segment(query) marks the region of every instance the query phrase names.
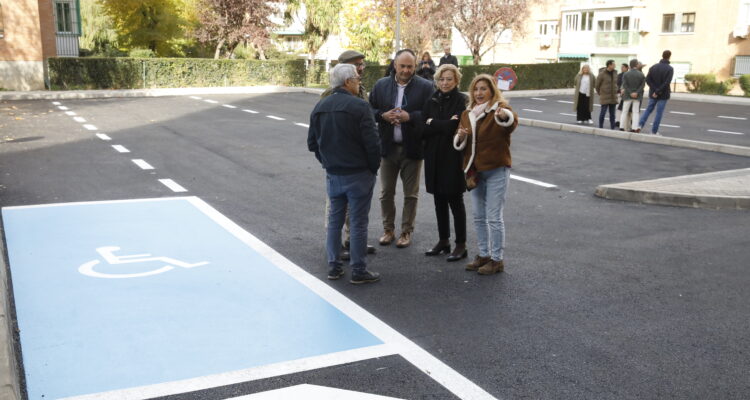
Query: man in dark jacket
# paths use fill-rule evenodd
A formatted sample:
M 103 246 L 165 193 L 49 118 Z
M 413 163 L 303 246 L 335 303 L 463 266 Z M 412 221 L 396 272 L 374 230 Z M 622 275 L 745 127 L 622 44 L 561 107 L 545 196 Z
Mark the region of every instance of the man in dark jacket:
M 665 50 L 659 63 L 650 68 L 646 77 L 646 82 L 649 87 L 649 102 L 647 107 L 639 122 L 640 127 L 644 127 L 651 113 L 656 107 L 656 115 L 652 127 L 652 134 L 659 135 L 658 130 L 667 101 L 670 99 L 670 83 L 672 82 L 674 71 L 672 66 L 670 65 L 671 51 Z
M 607 112 L 609 112 L 610 125 L 610 129 L 615 129 L 615 116 L 616 106 L 618 102 L 617 95 L 618 91 L 617 84 L 617 74 L 615 70 L 616 65 L 614 60 L 607 60 L 605 68 L 601 69 L 596 79 L 595 89 L 600 98 L 600 102 L 601 108 L 599 116 L 599 128 L 603 128 L 604 120 Z
M 450 64 L 454 65 L 458 67 L 458 62 L 456 57 L 452 55 L 451 54 L 451 49 L 449 46 L 445 46 L 444 49 L 444 55 L 440 58 L 439 65 L 437 66 L 441 66 L 445 64 Z
M 370 104 L 379 128 L 381 143 L 381 205 L 384 233 L 378 242 L 382 245 L 388 245 L 395 240 L 394 225 L 396 211 L 394 198 L 397 180 L 400 174 L 403 183 L 404 201 L 402 219 L 401 234 L 396 244 L 399 249 L 410 245 L 416 215 L 423 154 L 422 137 L 421 133 L 423 128 L 422 109 L 433 90 L 433 83 L 415 75 L 416 63 L 416 55 L 409 48 L 397 52 L 394 62 L 395 74 L 377 81 L 369 96 Z
M 368 220 L 375 179 L 380 163 L 380 143 L 371 111 L 367 102 L 357 97 L 361 80 L 353 64 L 338 64 L 330 73 L 331 86 L 336 88 L 332 94 L 319 102 L 311 113 L 308 137 L 308 147 L 326 170 L 327 192 L 331 205 L 328 217 L 326 248 L 329 267 L 328 279 L 339 279 L 344 273 L 340 259 L 341 233 L 348 205 L 351 231 L 350 248 L 352 275 L 350 282 L 357 284 L 379 281 L 379 274 L 366 269 L 366 248 Z

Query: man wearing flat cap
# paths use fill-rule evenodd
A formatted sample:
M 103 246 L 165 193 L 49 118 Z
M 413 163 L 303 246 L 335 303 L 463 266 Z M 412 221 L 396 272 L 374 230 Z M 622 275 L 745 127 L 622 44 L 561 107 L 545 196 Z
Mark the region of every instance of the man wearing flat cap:
M 355 66 L 356 71 L 360 78 L 359 85 L 358 97 L 366 101 L 368 100 L 367 94 L 361 80 L 365 69 L 365 57 L 362 53 L 352 50 L 345 50 L 338 58 L 339 64 L 351 64 Z M 349 248 L 350 242 L 350 232 L 349 215 L 347 211 L 345 221 L 343 247 L 341 253 L 341 260 L 349 260 L 350 256 Z M 321 94 L 321 99 L 329 96 L 334 92 L 336 88 L 329 88 Z M 367 254 L 375 254 L 375 247 L 371 245 L 367 245 Z M 328 215 L 330 208 L 330 203 L 328 198 L 326 198 L 326 215 Z

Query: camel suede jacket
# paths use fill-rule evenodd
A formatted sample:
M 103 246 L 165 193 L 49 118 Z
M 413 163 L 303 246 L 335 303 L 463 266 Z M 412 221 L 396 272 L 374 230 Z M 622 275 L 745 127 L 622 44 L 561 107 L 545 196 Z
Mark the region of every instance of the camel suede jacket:
M 480 117 L 476 119 L 468 109 L 462 113 L 459 126 L 467 129 L 471 133 L 461 142 L 457 134 L 454 138 L 454 147 L 458 150 L 463 152 L 463 162 L 464 172 L 468 172 L 473 164 L 478 172 L 485 171 L 501 167 L 510 167 L 512 163 L 510 150 L 511 134 L 518 125 L 518 117 L 509 105 L 497 102 Z M 508 121 L 502 122 L 494 115 L 497 108 L 502 108 L 508 117 Z

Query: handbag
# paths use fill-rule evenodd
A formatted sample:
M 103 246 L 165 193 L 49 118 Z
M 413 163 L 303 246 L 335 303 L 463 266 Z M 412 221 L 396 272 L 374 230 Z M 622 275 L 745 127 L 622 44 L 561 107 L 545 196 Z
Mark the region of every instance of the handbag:
M 477 184 L 477 172 L 474 166 L 472 164 L 472 167 L 465 174 L 466 187 L 468 191 L 470 191 L 475 188 L 476 188 Z

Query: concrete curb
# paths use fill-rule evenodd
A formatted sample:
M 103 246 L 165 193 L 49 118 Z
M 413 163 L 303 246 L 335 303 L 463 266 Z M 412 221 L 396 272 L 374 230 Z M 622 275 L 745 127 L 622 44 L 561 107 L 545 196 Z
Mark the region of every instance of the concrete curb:
M 596 188 L 595 195 L 607 199 L 661 205 L 708 209 L 723 209 L 750 210 L 750 198 L 746 197 L 724 196 L 714 196 L 694 195 L 679 193 L 641 190 L 615 185 L 601 185 Z
M 645 134 L 641 134 L 617 131 L 586 126 L 569 124 L 554 122 L 519 118 L 519 124 L 526 126 L 530 126 L 579 133 L 589 134 L 619 139 L 686 148 L 750 157 L 750 147 L 740 146 L 698 141 Z
M 683 101 L 710 103 L 718 104 L 741 105 L 750 105 L 750 97 L 712 95 L 688 93 L 681 92 L 675 93 L 671 93 L 671 99 Z M 565 89 L 534 90 L 516 91 L 509 91 L 503 92 L 503 96 L 507 98 L 522 97 L 552 96 L 559 95 L 567 95 L 572 97 L 574 93 L 574 89 L 569 88 Z
M 299 87 L 273 86 L 250 86 L 246 87 L 219 87 L 185 88 L 144 89 L 122 90 L 83 90 L 61 91 L 32 91 L 0 92 L 0 100 L 52 100 L 85 99 L 120 98 L 127 97 L 156 97 L 190 95 L 223 94 L 258 94 L 281 93 L 302 93 L 321 94 L 323 89 Z
M 8 271 L 5 261 L 5 253 L 4 242 L 0 236 L 0 289 L 3 293 L 0 296 L 0 400 L 22 400 L 20 388 L 19 369 L 17 363 L 14 342 L 13 326 L 10 309 L 10 294 L 7 276 Z

